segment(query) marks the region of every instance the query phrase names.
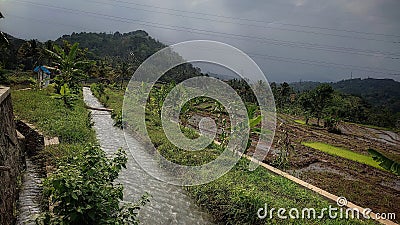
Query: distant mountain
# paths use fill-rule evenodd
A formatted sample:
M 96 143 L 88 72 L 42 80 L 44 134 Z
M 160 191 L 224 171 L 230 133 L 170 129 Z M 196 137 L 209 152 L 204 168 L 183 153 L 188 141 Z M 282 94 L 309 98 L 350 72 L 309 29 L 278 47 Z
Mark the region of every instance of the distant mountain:
M 359 79 L 354 79 L 344 80 L 337 82 L 333 83 L 329 83 L 334 89 L 344 93 L 360 96 L 373 106 L 382 107 L 386 107 L 394 112 L 400 112 L 400 82 L 395 81 L 392 79 L 372 79 L 374 78 L 363 79 L 357 78 Z M 314 88 L 320 84 L 319 82 L 312 82 L 300 82 L 292 83 L 289 85 L 295 89 L 293 90 L 300 91 L 309 90 Z
M 334 89 L 347 93 L 359 96 L 363 98 L 368 102 L 373 105 L 378 106 L 383 106 L 388 108 L 395 112 L 400 112 L 400 82 L 397 82 L 391 79 L 358 79 L 346 80 L 338 82 L 333 85 Z
M 122 33 L 117 32 L 113 34 L 99 33 L 88 33 L 84 32 L 80 33 L 73 33 L 70 35 L 64 35 L 55 41 L 58 44 L 62 44 L 62 41 L 65 40 L 71 43 L 79 42 L 79 48 L 88 48 L 94 58 L 101 58 L 107 56 L 116 57 L 114 56 L 125 57 L 134 54 L 135 58 L 141 61 L 145 60 L 148 56 L 167 46 L 148 35 L 148 33 L 142 30 L 135 31 L 121 34 Z
M 222 80 L 232 80 L 236 78 L 236 79 L 239 77 L 232 75 L 220 74 L 209 72 L 206 73 L 211 77 L 212 77 Z
M 86 55 L 88 58 L 96 61 L 98 68 L 103 69 L 108 66 L 116 69 L 120 68 L 121 64 L 128 61 L 135 66 L 139 66 L 143 61 L 156 52 L 167 46 L 148 35 L 148 33 L 142 30 L 122 34 L 118 32 L 113 34 L 101 33 L 88 33 L 84 32 L 78 33 L 73 33 L 70 35 L 64 35 L 54 41 L 54 43 L 62 46 L 64 41 L 71 43 L 79 42 L 79 48 L 84 49 L 89 49 Z M 44 43 L 34 40 L 27 41 L 6 35 L 10 42 L 9 48 L 0 48 L 0 55 L 4 68 L 9 69 L 16 69 L 21 63 L 25 65 L 25 70 L 31 70 L 35 65 L 42 64 L 49 64 L 50 62 L 44 57 L 39 56 L 44 48 L 49 48 L 53 41 L 48 41 Z M 186 63 L 170 70 L 160 80 L 166 82 L 174 81 L 179 82 L 192 77 L 203 75 L 199 69 L 190 64 Z M 32 57 L 31 52 L 30 43 L 34 43 L 36 55 L 36 58 Z M 107 76 L 106 72 L 104 75 Z
M 124 58 L 130 56 L 134 56 L 135 62 L 137 66 L 150 56 L 160 50 L 166 47 L 164 44 L 154 39 L 146 31 L 141 30 L 121 34 L 117 32 L 113 34 L 99 33 L 88 33 L 84 32 L 78 33 L 73 33 L 70 35 L 65 35 L 54 41 L 58 44 L 62 44 L 63 40 L 65 40 L 71 43 L 78 42 L 80 48 L 86 48 L 89 50 L 88 57 L 92 59 L 102 59 L 106 58 L 105 61 L 109 61 L 116 57 Z M 173 81 L 177 83 L 192 77 L 203 75 L 199 68 L 195 68 L 192 64 L 187 63 L 178 66 L 167 72 L 159 81 L 169 82 Z
M 307 90 L 311 90 L 315 88 L 319 85 L 323 83 L 320 82 L 308 81 L 304 81 L 300 82 L 296 82 L 290 83 L 290 85 L 297 93 L 297 91 L 302 92 Z

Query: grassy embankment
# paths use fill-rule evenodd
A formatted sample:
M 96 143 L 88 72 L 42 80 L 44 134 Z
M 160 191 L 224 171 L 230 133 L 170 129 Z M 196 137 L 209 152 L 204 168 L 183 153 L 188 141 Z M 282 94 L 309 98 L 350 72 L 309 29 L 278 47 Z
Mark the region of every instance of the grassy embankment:
M 81 96 L 75 103 L 73 108 L 66 107 L 62 101 L 51 98 L 54 91 L 50 88 L 46 90 L 39 90 L 13 91 L 12 95 L 14 108 L 16 116 L 33 124 L 45 134 L 51 136 L 58 136 L 60 140 L 60 145 L 47 147 L 36 156 L 42 158 L 46 165 L 50 165 L 54 168 L 43 182 L 43 192 L 46 204 L 50 202 L 50 211 L 43 212 L 39 217 L 39 224 L 136 224 L 138 212 L 142 205 L 146 204 L 148 200 L 147 196 L 143 196 L 137 203 L 121 203 L 123 196 L 123 187 L 114 181 L 125 164 L 127 159 L 125 154 L 122 150 L 117 151 L 113 158 L 109 158 L 98 146 L 94 130 L 92 129 L 91 114 L 85 107 Z
M 269 209 L 274 208 L 284 208 L 288 210 L 291 208 L 296 208 L 300 210 L 304 208 L 314 208 L 318 213 L 323 208 L 331 206 L 335 207 L 335 203 L 330 202 L 313 192 L 300 187 L 292 181 L 272 173 L 259 166 L 255 171 L 248 171 L 248 160 L 242 158 L 233 169 L 218 179 L 210 183 L 186 188 L 189 194 L 195 201 L 200 206 L 213 215 L 217 222 L 221 222 L 225 224 L 334 224 L 373 224 L 373 221 L 346 220 L 344 219 L 329 219 L 326 214 L 322 219 L 307 220 L 305 219 L 279 219 L 275 213 L 272 219 L 267 218 L 262 220 L 257 217 L 257 210 L 267 204 Z M 220 150 L 215 146 L 211 146 L 205 150 L 198 152 L 194 155 L 185 154 L 182 150 L 178 149 L 169 142 L 165 136 L 158 118 L 150 114 L 146 114 L 147 128 L 148 133 L 154 144 L 163 156 L 176 162 L 187 165 L 194 164 L 201 164 L 208 161 L 219 154 Z M 111 90 L 106 88 L 101 95 L 94 89 L 94 93 L 107 107 L 115 109 L 117 112 L 121 110 L 123 101 L 123 91 L 119 90 Z
M 69 109 L 64 106 L 62 102 L 51 97 L 52 92 L 45 90 L 26 90 L 24 91 L 13 91 L 12 93 L 13 105 L 16 117 L 24 120 L 35 125 L 41 131 L 46 135 L 59 137 L 60 141 L 60 145 L 46 148 L 43 155 L 47 157 L 47 159 L 53 162 L 57 159 L 67 156 L 72 156 L 77 154 L 89 143 L 96 143 L 95 131 L 91 129 L 90 123 L 90 115 L 88 111 L 84 106 L 83 100 L 79 99 L 76 103 L 74 109 Z

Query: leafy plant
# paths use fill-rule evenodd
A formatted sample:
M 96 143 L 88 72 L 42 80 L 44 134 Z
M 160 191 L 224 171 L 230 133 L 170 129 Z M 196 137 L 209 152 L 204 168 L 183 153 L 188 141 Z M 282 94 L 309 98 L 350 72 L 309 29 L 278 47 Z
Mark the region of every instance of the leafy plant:
M 90 110 L 87 115 L 86 122 L 86 127 L 88 128 L 92 128 L 94 125 L 92 113 Z
M 100 97 L 105 94 L 105 85 L 102 83 L 98 83 L 100 84 L 93 84 L 91 85 L 91 89 L 93 92 L 97 92 L 97 93 Z
M 74 43 L 71 47 L 68 42 L 64 42 L 64 49 L 57 45 L 53 46 L 54 51 L 48 50 L 47 48 L 46 52 L 55 60 L 55 65 L 57 65 L 61 71 L 54 79 L 60 89 L 65 83 L 70 87 L 73 93 L 76 93 L 80 91 L 80 83 L 82 79 L 86 77 L 84 70 L 90 66 L 95 62 L 83 59 L 85 54 L 86 53 L 78 48 L 79 43 Z
M 282 133 L 277 143 L 277 144 L 279 151 L 277 158 L 276 157 L 272 163 L 272 165 L 273 165 L 279 168 L 284 169 L 288 168 L 290 165 L 290 158 L 291 154 L 294 150 L 294 146 L 293 146 L 289 137 L 289 132 L 286 130 L 282 130 Z
M 73 225 L 78 224 L 82 225 L 89 224 L 138 224 L 137 218 L 139 209 L 149 201 L 149 195 L 145 194 L 137 203 L 125 203 L 121 204 L 123 197 L 123 187 L 119 184 L 114 184 L 122 168 L 126 168 L 127 159 L 125 151 L 121 149 L 118 150 L 114 158 L 108 158 L 99 146 L 88 146 L 81 155 L 75 156 L 62 161 L 54 173 L 44 180 L 44 194 L 51 199 L 52 210 L 43 214 L 38 220 L 38 224 L 58 224 Z
M 122 129 L 123 128 L 124 128 L 125 123 L 123 122 L 122 111 L 118 111 L 116 114 L 113 110 L 111 117 L 112 117 L 113 120 L 114 118 L 115 123 L 114 121 L 114 126 L 115 126 Z
M 64 84 L 61 88 L 59 94 L 54 94 L 52 97 L 56 99 L 61 99 L 66 107 L 71 108 L 73 108 L 74 105 L 76 100 L 78 99 L 78 95 L 72 93 L 67 84 Z
M 330 116 L 329 116 L 324 119 L 324 127 L 328 129 L 326 130 L 331 133 L 340 134 L 342 133 L 339 127 L 338 126 L 339 120 L 334 118 Z
M 379 166 L 399 176 L 400 176 L 400 163 L 388 158 L 379 152 L 373 149 L 368 149 L 368 151 L 372 156 L 373 159 L 377 162 L 379 162 Z

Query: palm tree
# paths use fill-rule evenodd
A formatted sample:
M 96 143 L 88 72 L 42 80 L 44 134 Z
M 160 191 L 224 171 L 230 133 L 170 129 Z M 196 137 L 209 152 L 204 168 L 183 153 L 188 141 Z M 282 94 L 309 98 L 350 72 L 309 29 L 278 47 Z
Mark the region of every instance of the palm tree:
M 1 45 L 6 44 L 4 45 L 9 45 L 8 39 L 7 39 L 5 34 L 4 33 L 0 31 L 0 43 Z M 0 19 L 4 18 L 4 17 L 0 11 Z
M 67 43 L 65 43 L 65 50 L 57 45 L 53 46 L 54 51 L 46 49 L 47 52 L 51 55 L 54 60 L 54 64 L 61 70 L 61 73 L 55 77 L 56 84 L 58 89 L 66 84 L 67 84 L 70 89 L 75 93 L 79 92 L 80 88 L 80 82 L 88 75 L 83 71 L 89 67 L 87 66 L 93 65 L 94 62 L 89 60 L 84 60 L 82 56 L 78 56 L 80 52 L 78 47 L 80 43 L 75 43 L 71 46 Z
M 32 69 L 36 66 L 37 66 L 39 59 L 40 61 L 41 55 L 41 50 L 36 40 L 32 39 L 32 40 L 25 42 L 18 50 L 18 54 L 20 58 L 21 58 L 25 65 L 28 69 Z

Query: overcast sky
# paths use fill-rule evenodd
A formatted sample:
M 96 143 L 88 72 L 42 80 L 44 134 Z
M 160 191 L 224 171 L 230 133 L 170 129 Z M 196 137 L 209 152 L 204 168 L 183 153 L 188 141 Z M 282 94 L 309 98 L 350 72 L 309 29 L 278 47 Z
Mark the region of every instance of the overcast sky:
M 336 81 L 350 78 L 351 72 L 354 78 L 390 78 L 400 81 L 400 0 L 392 0 L 254 0 L 250 1 L 240 0 L 157 0 L 87 0 L 83 1 L 73 0 L 64 1 L 58 0 L 0 0 L 0 9 L 5 18 L 0 21 L 1 30 L 17 37 L 27 39 L 54 40 L 64 34 L 75 32 L 128 32 L 140 29 L 147 31 L 151 36 L 167 44 L 171 44 L 183 41 L 201 39 L 220 41 L 234 46 L 249 54 L 265 73 L 269 81 L 297 81 L 301 80 Z

